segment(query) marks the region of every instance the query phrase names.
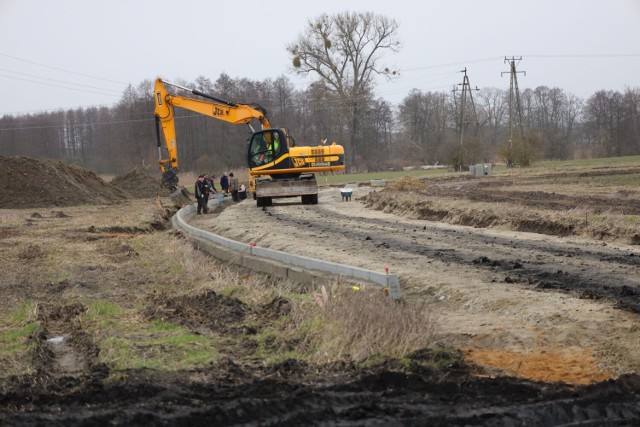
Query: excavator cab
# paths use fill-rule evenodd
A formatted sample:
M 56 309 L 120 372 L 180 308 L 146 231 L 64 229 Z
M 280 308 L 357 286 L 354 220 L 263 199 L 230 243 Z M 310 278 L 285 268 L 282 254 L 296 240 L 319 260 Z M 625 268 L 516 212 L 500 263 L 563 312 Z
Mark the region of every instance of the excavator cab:
M 248 150 L 249 168 L 260 168 L 267 165 L 273 166 L 282 155 L 288 152 L 286 143 L 283 142 L 285 138 L 281 129 L 267 129 L 253 134 L 250 140 Z

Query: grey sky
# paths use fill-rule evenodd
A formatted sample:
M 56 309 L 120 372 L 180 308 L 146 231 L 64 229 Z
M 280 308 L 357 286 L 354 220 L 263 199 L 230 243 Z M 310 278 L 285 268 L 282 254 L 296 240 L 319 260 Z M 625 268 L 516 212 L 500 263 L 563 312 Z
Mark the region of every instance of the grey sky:
M 460 71 L 466 66 L 471 86 L 509 88 L 509 76 L 500 74 L 508 69 L 504 56 L 523 56 L 517 68 L 527 73 L 518 77 L 520 90 L 540 86 L 558 87 L 585 99 L 600 89 L 622 91 L 627 87 L 640 87 L 640 0 L 442 0 L 419 2 L 415 0 L 326 0 L 318 2 L 289 1 L 153 0 L 113 0 L 108 2 L 87 0 L 0 0 L 0 89 L 3 95 L 0 114 L 19 114 L 39 111 L 115 104 L 128 83 L 136 86 L 145 79 L 192 80 L 202 75 L 215 81 L 221 73 L 258 80 L 286 75 L 301 89 L 308 84 L 289 73 L 291 63 L 285 48 L 301 34 L 310 18 L 347 11 L 369 11 L 395 19 L 399 24 L 399 37 L 403 46 L 400 53 L 386 55 L 384 63 L 401 70 L 401 79 L 391 83 L 380 83 L 376 94 L 396 104 L 414 88 L 424 91 L 448 91 L 463 81 Z

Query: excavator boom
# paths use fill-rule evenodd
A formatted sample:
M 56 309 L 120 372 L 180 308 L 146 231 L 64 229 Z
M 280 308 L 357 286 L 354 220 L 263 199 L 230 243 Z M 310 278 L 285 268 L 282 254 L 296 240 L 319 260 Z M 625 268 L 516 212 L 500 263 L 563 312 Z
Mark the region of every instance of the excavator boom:
M 266 112 L 261 106 L 253 105 L 237 104 L 205 94 L 199 91 L 191 89 L 159 79 L 156 79 L 154 92 L 155 98 L 155 114 L 157 125 L 157 144 L 160 151 L 161 146 L 160 135 L 160 127 L 164 135 L 168 156 L 163 159 L 159 151 L 159 162 L 162 173 L 177 173 L 179 164 L 176 139 L 174 107 L 178 107 L 234 124 L 247 124 L 255 119 L 259 121 L 263 129 L 269 129 L 271 126 L 266 116 Z M 188 91 L 194 95 L 200 96 L 209 99 L 209 101 L 200 100 L 178 95 L 168 94 L 165 85 L 173 86 Z
M 163 185 L 174 190 L 178 190 L 178 152 L 176 140 L 174 107 L 178 107 L 233 124 L 247 124 L 256 119 L 263 129 L 253 133 L 249 143 L 247 157 L 250 174 L 250 189 L 259 206 L 270 206 L 273 198 L 302 196 L 302 203 L 317 204 L 317 185 L 314 174 L 318 172 L 332 172 L 344 170 L 344 148 L 335 143 L 310 147 L 298 146 L 285 128 L 273 129 L 268 119 L 266 110 L 257 104 L 245 104 L 235 103 L 169 82 L 158 78 L 155 83 L 154 96 L 159 164 L 163 177 Z M 199 99 L 169 93 L 165 85 L 175 87 L 204 99 Z M 167 156 L 162 156 L 161 131 L 164 137 Z

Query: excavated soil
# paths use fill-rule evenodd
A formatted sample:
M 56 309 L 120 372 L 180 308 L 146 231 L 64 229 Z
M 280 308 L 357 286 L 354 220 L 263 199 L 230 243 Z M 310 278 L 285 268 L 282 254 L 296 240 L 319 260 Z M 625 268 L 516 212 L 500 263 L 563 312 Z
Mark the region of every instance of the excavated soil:
M 0 158 L 4 170 L 13 171 L 3 182 L 2 206 L 17 208 L 3 215 L 25 219 L 25 224 L 0 227 L 2 251 L 10 250 L 25 267 L 6 266 L 0 285 L 5 310 L 27 300 L 34 301 L 38 328 L 29 338 L 33 344 L 30 354 L 33 372 L 0 379 L 0 425 L 422 425 L 463 426 L 637 425 L 640 421 L 640 370 L 638 248 L 625 243 L 586 238 L 575 228 L 568 230 L 532 219 L 525 234 L 501 215 L 469 215 L 423 204 L 425 197 L 473 198 L 486 191 L 481 199 L 493 198 L 496 204 L 526 203 L 519 192 L 506 197 L 512 184 L 448 178 L 434 185 L 409 182 L 382 190 L 358 186 L 351 202 L 342 202 L 338 189 L 323 189 L 318 206 L 310 206 L 291 201 L 275 201 L 274 206 L 258 210 L 251 199 L 235 204 L 226 200 L 213 214 L 194 218 L 191 224 L 249 243 L 371 269 L 389 268 L 399 275 L 405 299 L 427 300 L 438 309 L 438 341 L 460 348 L 460 360 L 434 372 L 433 362 L 445 357 L 440 345 L 411 353 L 405 360 L 383 359 L 364 368 L 348 361 L 316 365 L 291 359 L 269 366 L 256 358 L 251 338 L 291 309 L 290 301 L 279 296 L 264 304 L 247 302 L 209 290 L 187 293 L 169 290 L 144 294 L 145 279 L 121 273 L 141 257 L 129 238 L 146 233 L 164 233 L 167 240 L 176 235 L 146 209 L 155 200 L 135 200 L 121 180 L 106 200 L 85 199 L 85 190 L 63 200 L 74 205 L 103 203 L 97 207 L 50 210 L 64 199 L 43 197 L 39 206 L 22 205 L 4 194 L 38 190 L 24 168 L 34 162 L 25 158 Z M 180 325 L 197 334 L 219 333 L 221 357 L 207 367 L 176 371 L 131 369 L 114 374 L 110 366 L 98 362 L 101 350 L 80 319 L 90 308 L 69 295 L 143 302 L 140 318 Z M 49 283 L 34 283 L 27 273 L 52 247 L 79 242 L 91 244 L 104 260 L 100 265 L 86 265 L 82 280 L 59 280 Z M 59 187 L 110 188 L 89 171 L 37 164 L 51 176 L 62 176 Z M 590 208 L 635 210 L 636 197 L 625 195 L 626 203 L 576 195 L 575 203 L 592 203 Z M 148 216 L 139 227 L 126 221 L 144 215 Z M 570 203 L 560 197 L 554 202 L 557 209 Z M 540 196 L 540 203 L 553 203 L 552 198 Z M 111 278 L 98 286 L 94 277 Z M 298 343 L 283 343 L 283 352 Z M 131 181 L 140 179 L 134 170 Z
M 154 178 L 142 168 L 137 168 L 122 176 L 117 176 L 109 184 L 92 172 L 76 165 L 69 165 L 59 161 L 50 160 L 42 161 L 24 156 L 16 156 L 10 157 L 0 156 L 0 209 L 5 208 L 14 209 L 75 206 L 86 204 L 113 204 L 131 198 L 143 198 L 168 195 L 168 190 L 161 187 L 159 178 Z
M 143 198 L 153 197 L 157 195 L 164 197 L 170 196 L 170 191 L 164 187 L 161 186 L 159 178 L 143 167 L 136 167 L 132 170 L 124 175 L 114 177 L 109 183 L 111 185 L 125 191 L 134 197 Z

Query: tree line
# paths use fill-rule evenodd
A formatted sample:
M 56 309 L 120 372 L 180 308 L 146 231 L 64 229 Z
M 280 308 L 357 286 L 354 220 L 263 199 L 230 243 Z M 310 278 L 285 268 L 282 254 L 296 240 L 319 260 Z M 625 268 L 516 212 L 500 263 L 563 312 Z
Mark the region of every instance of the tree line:
M 319 145 L 324 138 L 342 144 L 351 154 L 350 171 L 376 171 L 423 165 L 504 161 L 504 147 L 509 141 L 509 94 L 507 89 L 489 88 L 478 91 L 474 98 L 476 114 L 473 122 L 461 123 L 459 95 L 452 91 L 428 92 L 413 90 L 396 107 L 382 98 L 373 98 L 366 94 L 358 101 L 360 127 L 352 139 L 350 132 L 353 106 L 317 83 L 304 90 L 296 90 L 290 80 L 283 76 L 275 80 L 253 81 L 223 74 L 214 82 L 204 77 L 179 84 L 235 102 L 259 104 L 265 108 L 273 125 L 288 128 L 298 145 Z M 127 88 L 119 101 L 113 107 L 91 107 L 0 118 L 0 156 L 24 155 L 39 159 L 56 159 L 79 164 L 98 173 L 122 174 L 141 164 L 152 165 L 158 160 L 154 119 L 153 82 L 149 80 Z M 520 93 L 523 128 L 528 142 L 531 159 L 561 160 L 579 158 L 640 155 L 640 88 L 627 88 L 622 92 L 602 90 L 583 100 L 559 88 L 539 87 Z M 251 130 L 244 125 L 234 125 L 176 108 L 176 123 L 181 170 L 218 171 L 245 167 L 246 142 Z M 461 126 L 465 127 L 464 139 L 460 142 L 459 134 Z
M 542 86 L 516 93 L 517 104 L 512 89 L 484 88 L 466 102 L 465 91 L 412 91 L 396 106 L 374 95 L 376 76 L 396 78 L 396 72 L 380 64 L 384 52 L 396 52 L 401 48 L 397 37 L 398 25 L 394 20 L 368 12 L 345 12 L 330 16 L 325 14 L 312 19 L 295 41 L 287 46 L 292 62 L 292 71 L 300 75 L 315 76 L 318 80 L 299 91 L 286 76 L 258 81 L 221 75 L 215 81 L 203 76 L 192 82 L 178 81 L 179 85 L 237 103 L 258 104 L 267 110 L 270 122 L 276 127 L 286 127 L 299 145 L 319 145 L 321 141 L 336 142 L 344 146 L 349 172 L 395 169 L 406 166 L 445 164 L 460 170 L 478 162 L 503 162 L 510 166 L 526 166 L 539 159 L 555 160 L 640 154 L 640 88 L 626 88 L 623 92 L 600 90 L 585 100 L 561 89 Z M 25 155 L 40 159 L 57 159 L 77 163 L 98 173 L 121 174 L 140 164 L 151 165 L 159 158 L 154 119 L 153 81 L 147 80 L 135 87 L 131 84 L 113 107 L 95 107 L 0 118 L 0 156 Z M 208 172 L 243 168 L 249 129 L 179 109 L 175 112 L 180 170 Z

